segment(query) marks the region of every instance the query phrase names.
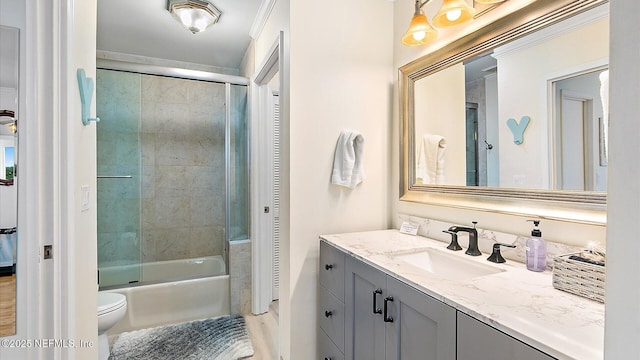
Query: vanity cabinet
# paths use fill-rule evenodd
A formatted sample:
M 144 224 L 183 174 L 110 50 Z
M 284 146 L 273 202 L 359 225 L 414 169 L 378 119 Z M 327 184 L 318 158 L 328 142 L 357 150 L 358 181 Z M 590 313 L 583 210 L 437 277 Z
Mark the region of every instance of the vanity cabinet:
M 318 319 L 318 359 L 323 360 L 541 360 L 549 360 L 554 358 L 475 319 L 360 260 L 347 254 L 321 240 L 320 251 L 320 275 Z
M 497 330 L 492 327 L 461 312 L 458 312 L 457 321 L 457 360 L 550 360 L 554 358 Z
M 450 360 L 456 358 L 456 310 L 402 282 L 352 257 L 324 242 L 320 244 L 320 275 L 318 319 L 319 324 L 318 345 L 318 358 L 322 360 L 354 359 L 371 360 Z

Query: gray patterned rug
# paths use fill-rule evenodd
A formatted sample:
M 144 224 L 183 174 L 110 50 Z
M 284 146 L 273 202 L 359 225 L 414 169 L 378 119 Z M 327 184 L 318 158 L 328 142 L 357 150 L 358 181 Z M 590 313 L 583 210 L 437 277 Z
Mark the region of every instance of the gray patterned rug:
M 253 355 L 253 350 L 244 319 L 241 314 L 172 325 L 146 329 L 123 333 L 117 338 L 112 348 L 109 360 L 174 360 L 185 359 L 194 360 L 199 359 L 232 360 L 246 358 Z

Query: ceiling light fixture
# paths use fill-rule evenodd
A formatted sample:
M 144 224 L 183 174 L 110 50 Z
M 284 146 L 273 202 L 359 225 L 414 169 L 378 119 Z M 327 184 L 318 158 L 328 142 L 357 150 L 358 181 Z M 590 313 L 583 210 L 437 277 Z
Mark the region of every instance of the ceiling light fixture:
M 215 7 L 211 2 L 202 0 L 168 0 L 168 10 L 176 20 L 180 22 L 183 26 L 194 34 L 201 32 L 219 21 L 222 12 Z
M 17 121 L 14 116 L 15 116 L 15 112 L 8 110 L 0 110 L 0 117 L 5 117 L 8 119 L 0 119 L 0 125 L 7 125 L 8 129 L 13 133 L 17 133 Z
M 475 3 L 486 5 L 501 3 L 508 0 L 473 0 L 473 6 L 468 5 L 467 0 L 444 0 L 439 10 L 432 20 L 434 26 L 442 28 L 456 25 L 464 23 L 482 15 L 491 10 L 499 5 L 495 5 L 476 14 Z M 407 31 L 402 38 L 402 44 L 410 46 L 416 46 L 423 45 L 433 40 L 437 37 L 437 32 L 429 23 L 423 12 L 422 8 L 433 0 L 415 0 L 415 11 L 409 27 Z

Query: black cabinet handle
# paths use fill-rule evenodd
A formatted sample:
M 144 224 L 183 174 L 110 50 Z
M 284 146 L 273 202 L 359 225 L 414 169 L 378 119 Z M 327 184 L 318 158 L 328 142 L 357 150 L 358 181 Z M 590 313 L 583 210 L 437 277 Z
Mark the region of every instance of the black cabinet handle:
M 384 322 L 393 322 L 393 317 L 389 316 L 388 315 L 387 308 L 388 310 L 388 302 L 393 302 L 393 297 L 391 296 L 389 296 L 384 299 L 384 313 L 383 318 L 384 316 Z
M 324 357 L 324 360 L 333 360 L 329 357 Z
M 332 264 L 325 264 L 325 270 L 330 270 L 334 267 L 333 266 Z
M 379 288 L 373 291 L 373 314 L 380 314 L 382 313 L 382 309 L 377 306 L 377 294 L 382 294 L 382 289 Z
M 328 310 L 327 309 L 324 313 L 325 317 L 329 318 L 330 317 L 333 315 L 333 312 Z

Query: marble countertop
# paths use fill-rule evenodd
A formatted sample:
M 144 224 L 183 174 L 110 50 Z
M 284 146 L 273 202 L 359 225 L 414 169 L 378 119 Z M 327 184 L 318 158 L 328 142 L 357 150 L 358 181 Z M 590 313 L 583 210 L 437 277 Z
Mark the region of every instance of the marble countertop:
M 451 251 L 446 249 L 446 243 L 422 237 L 403 234 L 396 230 L 377 231 L 326 235 L 319 236 L 332 245 L 437 299 L 510 335 L 552 356 L 562 359 L 603 359 L 604 335 L 604 304 L 579 297 L 553 288 L 551 271 L 538 273 L 527 270 L 524 264 L 508 260 L 503 264 L 496 264 L 486 261 L 488 254 L 475 257 L 465 255 L 463 251 Z M 504 270 L 498 273 L 474 278 L 453 280 L 437 276 L 397 258 L 401 255 L 422 251 L 429 248 L 433 248 L 464 259 L 478 262 Z

